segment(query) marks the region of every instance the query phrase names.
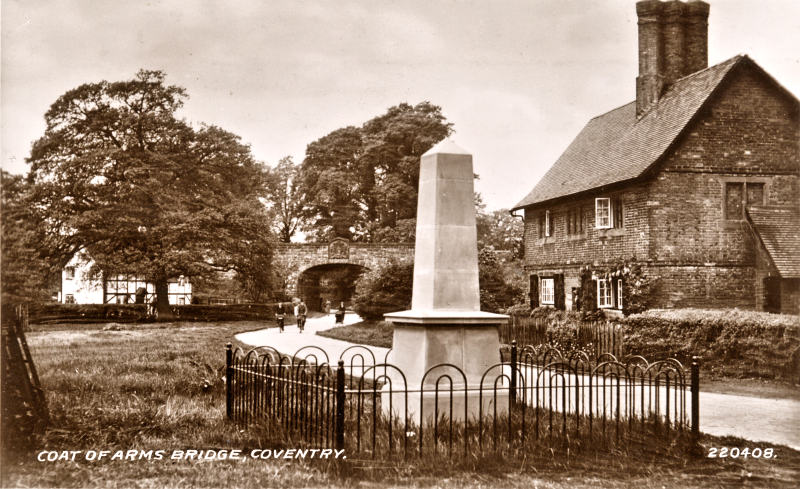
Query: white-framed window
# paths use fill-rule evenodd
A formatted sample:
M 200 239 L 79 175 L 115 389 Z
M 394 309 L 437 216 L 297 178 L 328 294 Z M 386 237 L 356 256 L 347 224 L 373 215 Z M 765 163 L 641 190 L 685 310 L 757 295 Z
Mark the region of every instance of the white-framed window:
M 617 308 L 621 310 L 623 309 L 623 289 L 622 280 L 618 279 L 616 283 L 617 285 L 617 291 L 616 298 Z
M 65 267 L 65 279 L 68 280 L 73 280 L 75 276 L 75 267 L 73 266 L 67 266 L 69 267 Z
M 612 293 L 612 285 L 609 279 L 597 279 L 597 296 L 598 308 L 613 308 Z
M 66 294 L 65 299 L 65 303 L 68 304 L 75 304 L 76 302 L 76 301 L 73 294 Z
M 554 278 L 541 278 L 541 304 L 545 304 L 554 305 Z
M 599 229 L 606 229 L 612 227 L 611 202 L 610 198 L 595 198 L 595 227 Z
M 551 236 L 552 232 L 552 224 L 550 212 L 551 211 L 547 210 L 545 212 L 545 236 L 547 237 Z

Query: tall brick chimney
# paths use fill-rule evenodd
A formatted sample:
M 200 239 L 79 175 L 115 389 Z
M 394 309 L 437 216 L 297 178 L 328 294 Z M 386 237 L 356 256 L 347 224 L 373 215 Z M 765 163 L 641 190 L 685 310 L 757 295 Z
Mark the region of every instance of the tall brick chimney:
M 678 79 L 707 67 L 707 22 L 709 11 L 709 4 L 699 0 L 691 0 L 684 2 L 677 0 L 641 0 L 636 3 L 639 37 L 638 41 L 639 63 L 639 74 L 637 78 L 636 99 L 637 116 L 643 115 L 660 97 L 666 88 Z

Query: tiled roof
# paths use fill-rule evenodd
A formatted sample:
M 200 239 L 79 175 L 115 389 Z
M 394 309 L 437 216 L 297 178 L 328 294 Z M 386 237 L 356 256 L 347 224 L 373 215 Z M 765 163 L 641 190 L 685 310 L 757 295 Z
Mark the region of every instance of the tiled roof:
M 535 187 L 514 209 L 632 179 L 640 176 L 663 155 L 735 65 L 748 57 L 737 56 L 724 62 L 689 75 L 676 81 L 644 116 L 637 120 L 635 101 L 592 119 L 584 128 Z
M 800 278 L 800 209 L 787 207 L 753 206 L 747 209 L 748 220 L 752 225 L 756 233 L 772 260 L 782 278 Z

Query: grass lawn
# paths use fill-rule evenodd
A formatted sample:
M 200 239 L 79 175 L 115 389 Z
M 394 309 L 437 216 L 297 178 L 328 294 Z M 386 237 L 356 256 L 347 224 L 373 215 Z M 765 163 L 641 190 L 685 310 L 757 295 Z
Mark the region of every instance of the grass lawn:
M 157 450 L 222 449 L 291 448 L 300 444 L 268 442 L 268 435 L 254 428 L 243 430 L 225 420 L 224 346 L 236 333 L 265 327 L 261 322 L 183 323 L 125 325 L 121 331 L 105 331 L 95 326 L 72 325 L 37 327 L 27 336 L 47 397 L 53 421 L 35 452 L 18 454 L 16 460 L 3 460 L 3 487 L 246 487 L 379 487 L 385 485 L 412 487 L 508 487 L 513 488 L 632 487 L 701 487 L 728 485 L 795 487 L 800 474 L 800 453 L 784 447 L 774 447 L 777 458 L 771 460 L 654 458 L 634 449 L 627 453 L 563 455 L 556 452 L 551 459 L 522 462 L 500 456 L 487 459 L 479 472 L 464 469 L 459 463 L 431 459 L 404 464 L 280 460 L 210 461 L 87 461 L 78 456 L 75 461 L 37 462 L 37 450 Z M 705 437 L 704 446 L 755 446 L 742 440 Z
M 388 348 L 392 348 L 393 334 L 393 327 L 391 323 L 383 321 L 378 321 L 369 320 L 318 332 L 317 334 L 323 336 L 355 343 Z

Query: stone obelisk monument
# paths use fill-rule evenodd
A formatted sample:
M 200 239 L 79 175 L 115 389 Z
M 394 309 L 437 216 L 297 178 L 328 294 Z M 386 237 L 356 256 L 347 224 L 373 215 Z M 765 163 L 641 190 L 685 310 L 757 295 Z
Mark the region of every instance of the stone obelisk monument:
M 478 393 L 481 377 L 488 368 L 500 361 L 498 324 L 507 322 L 508 316 L 480 311 L 476 217 L 474 201 L 474 180 L 472 156 L 449 140 L 444 140 L 425 153 L 421 159 L 417 220 L 412 305 L 411 310 L 385 314 L 386 320 L 394 324 L 393 348 L 389 360 L 404 372 L 409 389 L 418 389 L 426 371 L 437 365 L 447 363 L 457 366 L 465 375 L 469 392 L 456 392 L 458 408 L 454 407 L 453 418 L 463 418 L 463 401 L 467 396 L 469 416 L 477 415 L 479 407 Z M 464 389 L 464 379 L 450 368 L 440 366 L 425 377 L 425 389 L 436 383 L 441 374 L 450 374 L 455 388 Z M 419 422 L 420 396 L 409 395 L 409 415 Z M 433 415 L 433 393 L 423 395 L 425 419 Z M 489 385 L 484 385 L 484 413 L 487 407 L 487 395 L 491 397 L 493 383 L 499 372 L 486 378 Z M 446 381 L 440 388 L 450 390 Z

